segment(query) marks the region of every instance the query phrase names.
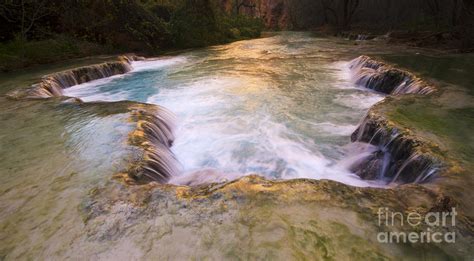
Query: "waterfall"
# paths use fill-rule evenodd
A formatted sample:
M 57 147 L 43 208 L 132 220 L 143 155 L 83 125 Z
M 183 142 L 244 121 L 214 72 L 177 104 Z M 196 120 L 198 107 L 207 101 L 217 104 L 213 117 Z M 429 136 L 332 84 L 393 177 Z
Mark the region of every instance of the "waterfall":
M 421 141 L 405 133 L 401 133 L 397 128 L 392 126 L 384 119 L 378 116 L 374 113 L 369 113 L 362 122 L 353 134 L 351 138 L 352 142 L 363 143 L 367 143 L 374 146 L 364 158 L 354 162 L 349 169 L 364 179 L 377 179 L 386 181 L 388 183 L 398 183 L 425 182 L 430 180 L 441 167 L 441 161 L 434 157 L 428 146 Z
M 107 62 L 99 64 L 81 67 L 44 76 L 40 83 L 33 85 L 28 94 L 27 97 L 40 98 L 45 98 L 49 97 L 62 96 L 62 90 L 69 87 L 95 80 L 129 72 L 132 68 L 130 64 L 134 61 L 141 61 L 146 59 L 143 57 L 131 54 L 129 55 L 125 55 L 119 56 L 118 61 L 112 62 Z
M 39 83 L 34 84 L 30 88 L 26 88 L 12 91 L 7 94 L 7 96 L 14 99 L 29 98 L 45 98 L 63 96 L 63 89 L 76 85 L 99 79 L 129 72 L 132 69 L 131 64 L 132 61 L 143 60 L 146 58 L 133 55 L 124 55 L 119 57 L 118 61 L 114 61 L 76 68 L 47 75 L 42 77 Z
M 368 34 L 362 34 L 350 32 L 340 32 L 335 34 L 336 37 L 340 37 L 345 39 L 348 40 L 362 41 L 371 40 L 376 38 L 376 35 Z
M 348 168 L 364 179 L 380 179 L 390 183 L 394 182 L 399 183 L 424 182 L 430 179 L 440 168 L 440 160 L 436 159 L 431 153 L 422 148 L 427 148 L 426 144 L 392 126 L 384 119 L 371 110 L 359 125 L 351 137 L 352 142 L 367 143 L 376 147 L 375 151 L 373 148 L 360 159 Z M 427 95 L 435 91 L 435 88 L 413 74 L 396 68 L 366 56 L 360 56 L 350 62 L 349 67 L 353 75 L 353 80 L 357 85 L 377 91 L 392 95 L 413 94 Z
M 174 124 L 175 120 L 174 116 L 171 112 L 160 106 L 146 104 L 136 103 L 128 108 L 131 114 L 130 121 L 136 124 L 135 129 L 129 134 L 128 143 L 138 149 L 138 153 L 134 155 L 131 163 L 126 171 L 129 177 L 139 182 L 148 182 L 153 181 L 165 183 L 179 172 L 179 163 L 170 149 L 174 140 Z M 8 97 L 16 99 L 27 98 L 43 98 L 63 96 L 63 89 L 76 85 L 99 79 L 129 72 L 132 69 L 131 64 L 132 61 L 144 60 L 145 58 L 133 55 L 123 55 L 118 58 L 118 61 L 86 66 L 47 75 L 42 78 L 40 82 L 27 89 L 16 90 L 7 94 Z
M 143 154 L 133 167 L 128 170 L 128 175 L 138 181 L 145 182 L 154 181 L 165 183 L 179 172 L 179 163 L 170 149 L 174 140 L 174 124 L 175 118 L 173 114 L 163 107 L 152 105 L 138 104 L 131 107 L 131 120 L 136 123 L 136 129 L 130 134 L 129 139 L 130 144 L 142 149 Z
M 36 94 L 35 97 L 45 97 L 62 96 L 62 89 L 64 89 L 76 85 L 95 80 L 108 77 L 119 74 L 123 74 L 130 71 L 132 69 L 128 61 L 118 61 L 116 62 L 108 62 L 100 64 L 82 67 L 56 73 L 45 76 L 35 89 L 31 94 Z
M 418 94 L 428 94 L 434 92 L 435 88 L 419 78 L 412 73 L 395 68 L 391 66 L 375 60 L 367 56 L 360 56 L 350 62 L 349 67 L 353 75 L 353 81 L 358 85 L 381 92 L 394 95 L 411 93 Z

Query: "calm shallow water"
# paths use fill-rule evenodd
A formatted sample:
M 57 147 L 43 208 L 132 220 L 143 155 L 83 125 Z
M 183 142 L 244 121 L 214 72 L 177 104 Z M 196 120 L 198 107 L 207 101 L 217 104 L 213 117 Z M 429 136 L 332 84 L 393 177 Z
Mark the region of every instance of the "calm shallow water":
M 369 186 L 337 162 L 344 157 L 344 145 L 349 144 L 349 137 L 369 107 L 381 99 L 381 95 L 355 87 L 350 81 L 350 76 L 345 63 L 337 60 L 343 49 L 327 40 L 307 37 L 301 34 L 292 34 L 235 43 L 223 46 L 185 53 L 175 57 L 133 63 L 134 71 L 125 75 L 80 85 L 67 89 L 65 95 L 79 97 L 85 101 L 106 101 L 131 100 L 162 105 L 176 114 L 179 118 L 177 136 L 173 150 L 182 164 L 183 173 L 170 182 L 181 183 L 198 182 L 192 173 L 204 169 L 216 169 L 224 173 L 213 179 L 230 179 L 250 173 L 259 173 L 271 178 L 299 178 L 332 179 L 359 186 Z
M 42 259 L 49 255 L 57 255 L 69 250 L 73 240 L 83 233 L 84 224 L 81 208 L 91 188 L 105 183 L 112 175 L 125 167 L 130 148 L 125 143 L 128 133 L 135 127 L 127 121 L 127 113 L 110 113 L 107 108 L 92 105 L 80 108 L 73 105 L 61 104 L 56 100 L 20 101 L 11 101 L 0 97 L 0 121 L 2 125 L 0 132 L 0 160 L 1 164 L 0 179 L 0 259 L 37 259 L 39 253 L 45 255 Z

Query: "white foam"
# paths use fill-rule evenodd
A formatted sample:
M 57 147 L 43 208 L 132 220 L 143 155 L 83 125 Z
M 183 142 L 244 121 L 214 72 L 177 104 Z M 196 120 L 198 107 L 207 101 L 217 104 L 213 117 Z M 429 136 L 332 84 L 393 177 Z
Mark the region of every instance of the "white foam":
M 287 179 L 297 178 L 330 179 L 358 186 L 370 186 L 371 184 L 361 180 L 346 169 L 335 165 L 333 161 L 328 159 L 319 152 L 313 148 L 315 144 L 289 129 L 282 123 L 277 122 L 262 109 L 249 114 L 245 112 L 240 113 L 241 107 L 247 101 L 245 97 L 233 95 L 247 84 L 243 79 L 217 76 L 215 77 L 196 79 L 177 88 L 169 89 L 163 89 L 160 93 L 149 98 L 147 102 L 164 106 L 176 113 L 180 119 L 173 150 L 184 167 L 185 172 L 169 182 L 176 184 L 196 184 L 222 181 L 224 179 L 232 179 L 252 173 L 264 174 L 268 177 L 277 177 Z M 345 124 L 340 125 L 329 122 L 312 123 L 317 128 L 333 135 L 349 135 L 357 126 Z
M 114 80 L 118 80 L 125 77 L 125 74 L 122 74 L 96 80 L 77 85 L 67 88 L 63 90 L 64 96 L 77 97 L 86 102 L 95 101 L 117 101 L 126 99 L 125 92 L 120 92 L 112 95 L 103 93 L 97 91 L 97 86 L 109 84 Z
M 133 61 L 132 64 L 132 72 L 143 71 L 150 71 L 160 69 L 167 67 L 172 66 L 179 64 L 185 63 L 187 62 L 187 58 L 183 56 L 176 56 L 178 57 L 164 58 L 149 59 L 142 61 Z
M 351 81 L 352 77 L 352 74 L 349 68 L 349 62 L 341 61 L 337 62 L 333 62 L 329 67 L 330 69 L 336 77 L 335 78 L 337 79 L 333 84 L 334 87 L 341 89 L 354 89 L 354 85 Z
M 329 134 L 336 135 L 344 136 L 348 136 L 352 134 L 357 127 L 357 125 L 341 124 L 336 124 L 329 122 L 318 123 L 317 125 L 320 129 Z
M 384 99 L 384 95 L 372 92 L 360 92 L 360 93 L 337 95 L 337 97 L 333 100 L 337 103 L 350 108 L 363 109 L 367 109 Z
M 347 114 L 351 110 L 326 113 L 326 117 L 311 118 L 307 113 L 302 116 L 294 116 L 282 121 L 280 115 L 296 104 L 292 96 L 287 93 L 292 89 L 278 88 L 275 84 L 274 80 L 247 70 L 241 71 L 229 71 L 232 67 L 225 67 L 225 71 L 211 71 L 207 65 L 217 60 L 215 56 L 207 60 L 192 61 L 183 56 L 179 57 L 132 62 L 133 70 L 128 74 L 92 82 L 70 88 L 66 93 L 71 96 L 76 96 L 86 101 L 99 100 L 108 101 L 126 99 L 133 96 L 133 92 L 140 92 L 142 85 L 135 88 L 128 87 L 122 91 L 112 88 L 103 88 L 114 91 L 103 92 L 99 86 L 114 84 L 114 80 L 120 81 L 122 77 L 134 77 L 133 73 L 145 71 L 163 71 L 166 78 L 167 70 L 176 70 L 177 65 L 186 64 L 188 69 L 175 75 L 164 84 L 162 80 L 148 83 L 147 90 L 152 89 L 155 93 L 146 98 L 146 102 L 163 106 L 174 112 L 179 119 L 175 142 L 172 149 L 183 167 L 184 172 L 169 182 L 176 184 L 197 184 L 230 180 L 252 173 L 264 175 L 268 178 L 276 178 L 291 179 L 296 178 L 329 179 L 357 186 L 380 186 L 375 183 L 364 181 L 349 171 L 347 167 L 321 153 L 322 148 L 332 148 L 324 138 L 339 139 L 350 135 L 356 128 L 355 122 L 347 122 Z M 381 95 L 369 92 L 361 92 L 351 83 L 347 63 L 336 63 L 329 65 L 331 82 L 323 82 L 318 91 L 326 91 L 326 87 L 337 89 L 332 102 L 348 107 L 363 110 L 382 99 Z M 222 57 L 231 56 L 230 50 L 222 49 Z M 302 122 L 306 133 L 300 133 L 297 127 Z M 258 48 L 248 50 L 244 48 L 246 52 L 259 52 Z M 319 102 L 330 102 L 324 106 L 332 106 L 330 99 Z M 259 67 L 259 69 L 272 70 L 272 67 Z M 307 90 L 300 86 L 295 91 Z
M 149 59 L 142 61 L 136 61 L 132 62 L 132 70 L 128 73 L 100 79 L 92 81 L 66 88 L 63 92 L 65 96 L 80 97 L 84 102 L 97 101 L 119 101 L 128 99 L 129 96 L 127 91 L 116 91 L 112 93 L 110 92 L 105 93 L 98 90 L 98 87 L 110 84 L 114 81 L 122 79 L 126 77 L 132 77 L 134 73 L 145 71 L 153 71 L 180 64 L 187 62 L 187 58 L 183 56 L 176 56 L 178 57 L 153 59 Z

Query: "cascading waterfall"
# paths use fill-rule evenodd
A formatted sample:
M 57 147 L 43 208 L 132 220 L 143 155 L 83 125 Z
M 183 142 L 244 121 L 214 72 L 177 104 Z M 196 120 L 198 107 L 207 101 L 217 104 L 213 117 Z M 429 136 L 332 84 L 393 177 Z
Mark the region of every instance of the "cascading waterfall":
M 364 142 L 375 146 L 375 149 L 366 157 L 352 165 L 350 169 L 362 178 L 367 179 L 379 179 L 384 180 L 390 183 L 394 182 L 399 183 L 424 182 L 432 178 L 441 165 L 440 161 L 426 151 L 422 149 L 422 142 L 402 134 L 398 129 L 390 127 L 388 122 L 376 116 L 377 115 L 370 112 L 353 134 L 351 138 L 352 142 Z
M 44 76 L 39 83 L 37 83 L 26 89 L 16 90 L 7 94 L 8 97 L 16 99 L 21 98 L 43 98 L 63 96 L 63 89 L 91 81 L 125 73 L 126 73 L 132 70 L 131 63 L 133 61 L 143 60 L 145 58 L 135 55 L 123 55 L 119 57 L 118 61 L 107 62 L 99 64 L 81 67 L 56 73 Z
M 395 68 L 391 66 L 375 60 L 367 56 L 360 56 L 350 62 L 349 67 L 353 75 L 353 81 L 358 85 L 381 92 L 394 95 L 414 93 L 415 94 L 429 94 L 435 91 L 435 88 L 419 78 L 412 73 Z
M 350 169 L 362 178 L 371 180 L 380 179 L 390 183 L 395 182 L 399 183 L 424 182 L 432 178 L 440 167 L 440 161 L 425 151 L 421 149 L 422 142 L 402 133 L 395 127 L 390 127 L 389 123 L 371 110 L 363 120 L 351 137 L 352 142 L 360 142 L 374 145 L 369 153 L 351 165 Z M 392 95 L 410 94 L 419 94 L 426 95 L 436 91 L 433 87 L 411 73 L 394 68 L 389 65 L 366 56 L 360 56 L 350 62 L 349 67 L 353 75 L 353 79 L 355 83 L 364 87 Z
M 29 96 L 45 98 L 47 97 L 62 96 L 62 90 L 69 87 L 94 80 L 108 77 L 119 74 L 123 74 L 130 71 L 132 69 L 128 61 L 118 61 L 116 62 L 108 62 L 96 65 L 82 67 L 49 75 L 43 78 L 41 82 L 32 91 Z
M 429 154 L 420 150 L 417 141 L 402 134 L 394 128 L 388 129 L 386 121 L 382 121 L 369 113 L 352 136 L 352 141 L 367 145 L 364 151 L 354 158 L 349 168 L 363 179 L 405 183 L 426 181 L 434 175 L 439 167 L 438 161 Z M 174 138 L 174 116 L 167 110 L 159 106 L 136 103 L 130 109 L 132 113 L 131 119 L 136 125 L 136 129 L 129 135 L 129 143 L 139 149 L 140 157 L 134 160 L 126 171 L 128 176 L 136 182 L 146 182 L 155 181 L 163 183 L 168 181 L 180 172 L 180 165 L 170 148 L 173 144 Z M 402 94 L 406 93 L 427 94 L 434 92 L 434 88 L 412 74 L 395 68 L 366 56 L 362 56 L 353 60 L 349 66 L 356 83 L 365 87 L 391 94 Z M 119 74 L 125 73 L 131 70 L 130 62 L 144 58 L 133 56 L 121 56 L 117 62 L 111 62 L 74 69 L 45 76 L 40 83 L 34 86 L 25 97 L 44 97 L 63 96 L 63 89 L 86 82 Z
M 136 123 L 136 128 L 129 136 L 129 143 L 134 146 L 140 149 L 141 153 L 139 157 L 132 163 L 126 171 L 129 177 L 138 182 L 147 182 L 154 181 L 165 183 L 179 171 L 179 163 L 170 149 L 174 140 L 174 115 L 169 111 L 161 106 L 137 103 L 129 108 L 131 112 L 131 121 Z M 91 81 L 108 77 L 120 74 L 124 74 L 132 70 L 131 63 L 134 61 L 140 61 L 146 58 L 133 55 L 123 55 L 115 62 L 109 62 L 77 68 L 44 76 L 40 82 L 27 89 L 15 90 L 7 95 L 12 98 L 41 98 L 58 97 L 63 96 L 63 89 Z M 83 103 L 80 99 L 74 97 L 74 101 L 66 100 L 63 102 L 74 102 Z
M 160 106 L 152 105 L 138 104 L 130 108 L 132 113 L 131 120 L 137 123 L 137 128 L 130 134 L 129 143 L 142 149 L 144 154 L 133 167 L 128 170 L 127 174 L 135 180 L 143 182 L 155 181 L 165 183 L 179 172 L 179 163 L 170 149 L 174 140 L 174 125 L 175 117 L 170 111 Z
M 296 250 L 301 257 L 342 259 L 366 255 L 386 259 L 457 258 L 470 253 L 472 229 L 471 199 L 465 191 L 471 187 L 469 154 L 469 133 L 454 128 L 468 126 L 469 100 L 459 100 L 459 106 L 447 106 L 454 100 L 467 97 L 456 88 L 426 96 L 415 94 L 389 97 L 368 89 L 354 87 L 346 60 L 351 53 L 364 51 L 390 55 L 391 59 L 410 64 L 417 56 L 406 53 L 383 52 L 371 45 L 348 46 L 345 41 L 285 33 L 280 37 L 269 37 L 184 52 L 172 57 L 160 57 L 132 63 L 132 72 L 63 89 L 59 97 L 2 101 L 1 155 L 1 222 L 4 235 L 0 251 L 1 259 L 63 259 L 67 258 L 130 259 L 204 258 L 292 256 Z M 374 224 L 379 208 L 387 215 L 418 213 L 423 217 L 430 213 L 445 213 L 453 208 L 459 213 L 454 227 L 413 226 L 396 224 L 378 227 Z M 456 232 L 456 244 L 384 243 L 377 239 L 379 234 L 423 232 Z M 2 86 L 9 89 L 51 68 L 47 66 L 7 80 Z M 435 110 L 437 104 L 443 104 L 449 110 Z M 427 57 L 419 66 L 438 59 Z M 439 65 L 457 60 L 451 57 Z M 447 124 L 453 124 L 450 129 L 440 128 Z M 453 142 L 441 145 L 436 141 Z
M 344 32 L 336 34 L 336 36 L 349 40 L 362 41 L 371 40 L 377 37 L 375 36 L 377 35 L 367 34 L 360 34 L 349 32 Z
M 359 41 L 364 41 L 368 39 L 369 37 L 366 35 L 358 34 L 356 40 Z

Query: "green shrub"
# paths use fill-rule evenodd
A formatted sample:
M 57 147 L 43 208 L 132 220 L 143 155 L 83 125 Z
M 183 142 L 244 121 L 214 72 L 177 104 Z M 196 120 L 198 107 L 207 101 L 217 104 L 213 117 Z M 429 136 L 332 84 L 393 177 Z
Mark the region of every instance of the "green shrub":
M 0 43 L 0 71 L 5 71 L 17 69 L 22 67 L 53 62 L 73 58 L 99 54 L 108 53 L 112 50 L 105 46 L 77 39 L 62 35 L 59 35 L 54 38 L 50 39 L 36 41 L 22 42 L 19 38 L 15 38 L 15 40 L 5 43 Z
M 82 0 L 72 3 L 68 1 L 52 1 L 48 9 L 50 13 L 35 24 L 28 33 L 23 35 L 23 41 L 18 37 L 13 39 L 11 35 L 20 34 L 18 24 L 10 21 L 3 21 L 1 29 L 8 33 L 0 44 L 0 70 L 8 70 L 36 64 L 46 63 L 71 58 L 91 55 L 107 52 L 134 52 L 152 55 L 168 49 L 200 47 L 243 39 L 258 37 L 263 27 L 260 20 L 241 15 L 232 15 L 223 13 L 215 0 L 121 0 Z M 11 11 L 15 13 L 15 17 L 21 17 L 23 9 L 17 8 Z M 31 1 L 29 10 L 34 11 L 35 1 Z

